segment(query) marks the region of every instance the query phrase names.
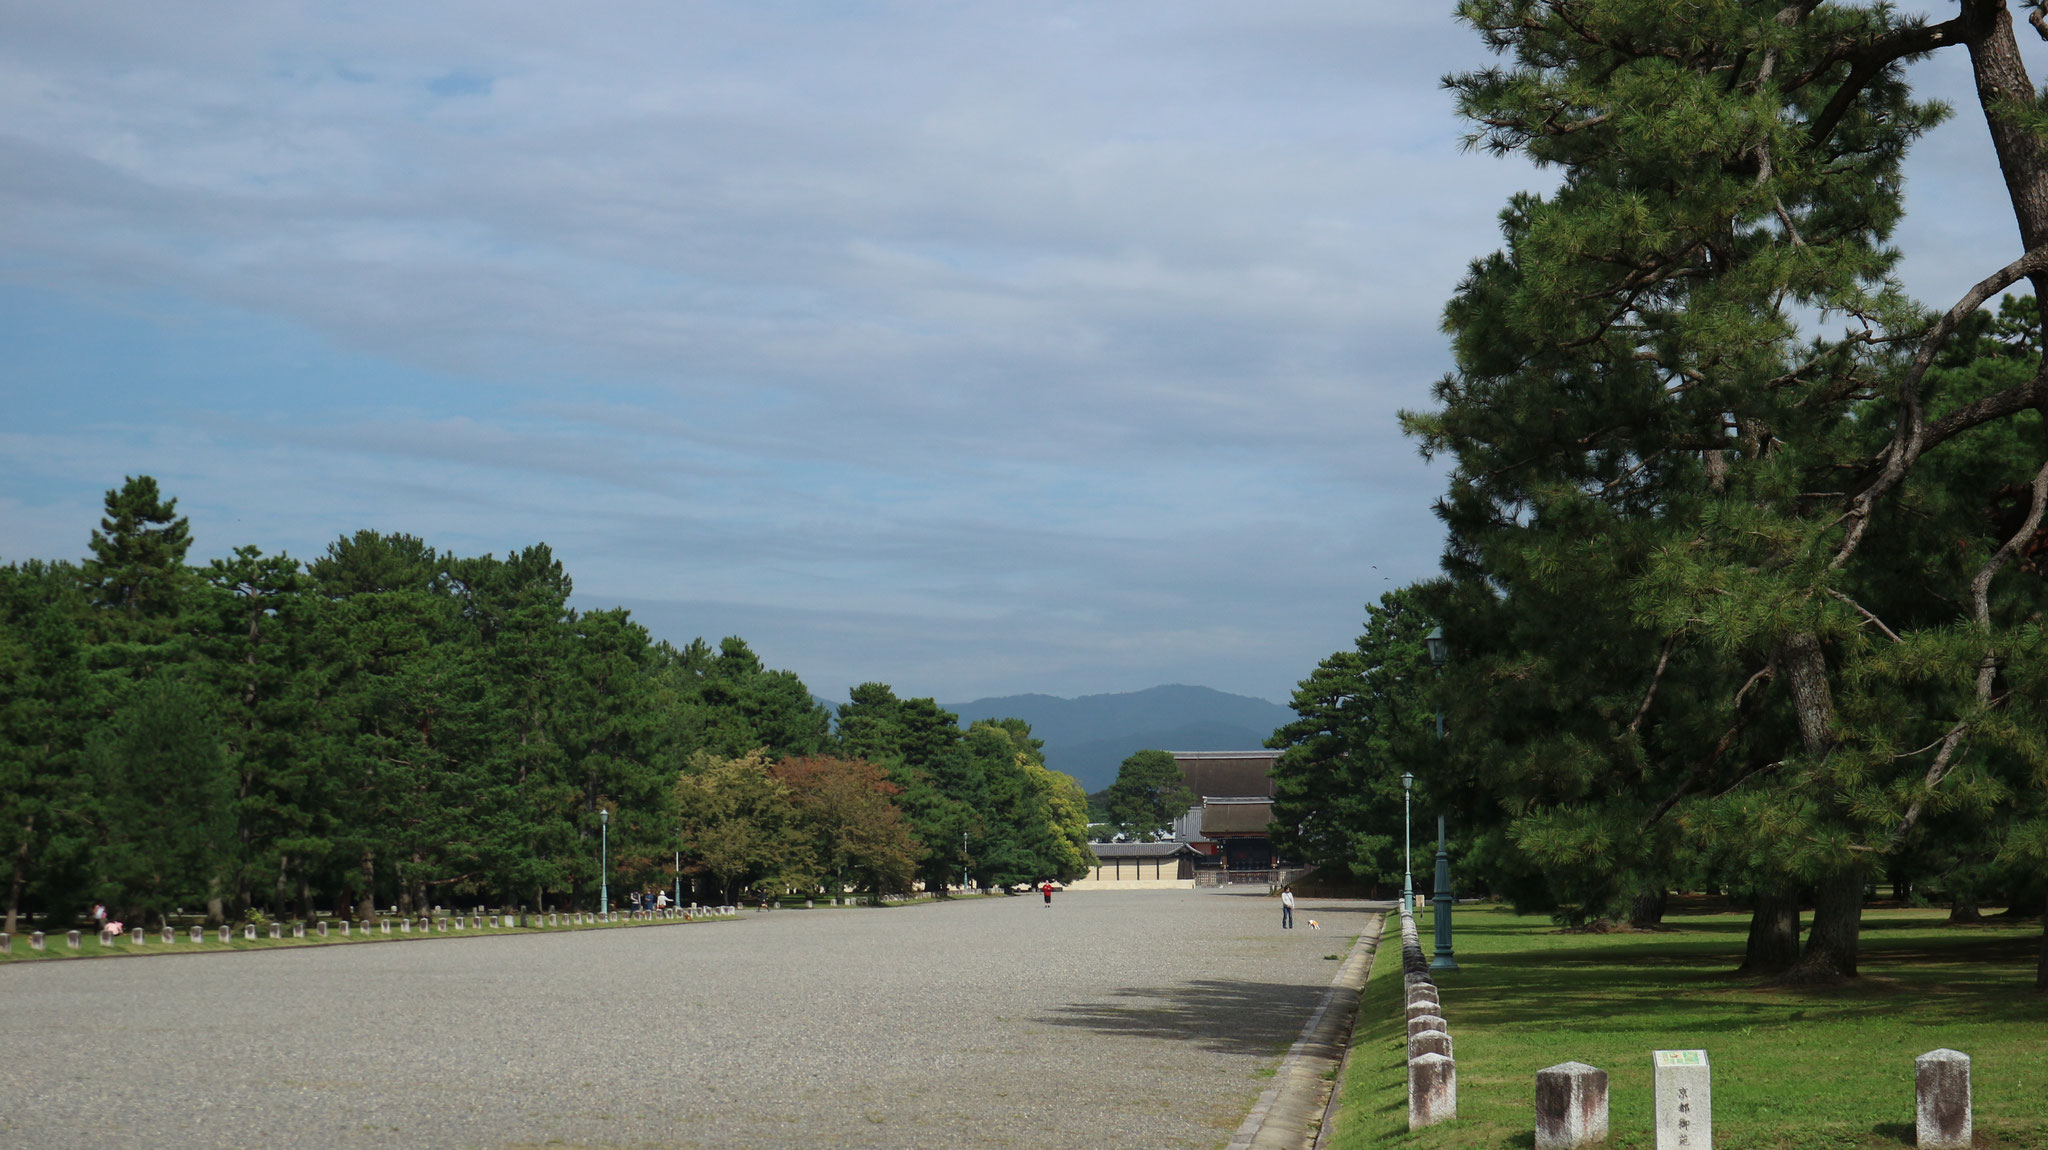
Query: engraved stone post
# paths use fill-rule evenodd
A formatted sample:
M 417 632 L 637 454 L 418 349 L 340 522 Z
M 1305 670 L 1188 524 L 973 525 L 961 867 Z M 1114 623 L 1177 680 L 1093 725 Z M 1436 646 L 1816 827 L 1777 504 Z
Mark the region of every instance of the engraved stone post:
M 391 921 L 387 918 L 380 918 L 379 923 L 380 933 L 389 935 L 391 932 L 392 926 Z
M 466 926 L 466 916 L 459 915 L 454 917 L 453 922 L 454 929 L 458 931 L 464 930 Z
M 103 928 L 99 932 L 98 938 L 102 947 L 112 947 L 115 937 L 109 930 Z
M 166 944 L 174 944 L 177 940 L 177 936 L 175 928 L 167 925 L 162 928 L 162 941 Z
M 304 922 L 300 921 L 295 921 L 292 925 L 292 937 L 296 939 L 302 939 L 306 937 L 306 930 Z
M 329 924 L 323 920 L 316 923 L 316 934 L 323 939 L 327 938 L 329 934 Z
M 1408 1017 L 1412 1018 L 1424 1015 L 1442 1017 L 1440 1004 L 1432 999 L 1424 998 L 1412 1001 L 1408 1005 L 1406 1011 Z
M 400 933 L 411 933 L 412 921 L 410 918 L 400 919 L 398 924 Z
M 190 937 L 192 943 L 196 945 L 204 943 L 204 927 L 195 925 L 191 928 Z
M 1410 1017 L 1407 1026 L 1407 1030 L 1410 1037 L 1428 1030 L 1436 1030 L 1448 1032 L 1447 1022 L 1439 1016 L 1432 1014 L 1424 1014 Z
M 30 946 L 33 951 L 43 951 L 45 948 L 45 937 L 44 932 L 38 931 L 32 931 L 30 937 Z
M 80 932 L 74 930 L 67 932 L 67 941 L 69 948 L 75 950 L 80 949 L 82 940 Z
M 343 938 L 347 938 L 351 937 L 351 922 L 345 918 L 339 921 L 339 932 Z
M 1442 1055 L 1432 1053 L 1420 1055 L 1408 1062 L 1409 1098 L 1409 1123 L 1411 1131 L 1453 1119 L 1456 1115 L 1456 1082 L 1455 1061 Z
M 1585 1064 L 1573 1061 L 1546 1068 L 1536 1075 L 1536 1150 L 1571 1150 L 1605 1143 L 1608 1136 L 1608 1076 L 1606 1072 Z
M 11 945 L 12 941 L 10 933 L 0 932 L 0 952 L 11 952 Z
M 1710 1066 L 1704 1050 L 1653 1051 L 1656 1150 L 1707 1150 L 1712 1144 Z
M 1972 1145 L 1973 1133 L 1970 1058 L 1965 1053 L 1943 1048 L 1923 1054 L 1915 1060 L 1917 1101 L 1916 1114 L 1916 1140 L 1921 1150 L 1965 1150 Z
M 230 942 L 231 938 L 231 928 L 225 925 L 218 927 L 218 941 L 222 944 L 226 944 Z

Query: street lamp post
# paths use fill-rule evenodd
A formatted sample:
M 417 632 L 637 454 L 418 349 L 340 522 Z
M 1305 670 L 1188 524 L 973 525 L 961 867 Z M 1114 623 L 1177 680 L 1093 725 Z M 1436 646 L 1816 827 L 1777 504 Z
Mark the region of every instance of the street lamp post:
M 681 903 L 680 874 L 680 850 L 678 849 L 675 856 L 675 874 L 673 906 L 680 909 Z
M 963 847 L 963 867 L 962 888 L 963 896 L 966 892 L 968 885 L 968 868 L 969 864 L 967 855 L 968 847 L 968 833 L 963 831 L 962 835 Z
M 1403 902 L 1411 915 L 1414 908 L 1414 893 L 1412 877 L 1412 810 L 1411 805 L 1414 776 L 1411 772 L 1404 772 L 1401 778 L 1404 791 L 1404 887 Z
M 608 829 L 609 813 L 608 809 L 601 809 L 601 883 L 600 906 L 601 914 L 608 915 Z
M 1459 969 L 1453 955 L 1452 928 L 1452 911 L 1454 899 L 1450 878 L 1445 816 L 1439 812 L 1439 839 L 1434 878 L 1434 934 L 1435 954 L 1430 967 L 1431 971 L 1455 971 Z M 1442 629 L 1440 625 L 1431 631 L 1425 640 L 1433 666 L 1440 669 L 1448 662 L 1448 644 L 1444 638 Z M 1440 704 L 1436 713 L 1437 734 L 1440 744 L 1444 735 L 1443 713 Z

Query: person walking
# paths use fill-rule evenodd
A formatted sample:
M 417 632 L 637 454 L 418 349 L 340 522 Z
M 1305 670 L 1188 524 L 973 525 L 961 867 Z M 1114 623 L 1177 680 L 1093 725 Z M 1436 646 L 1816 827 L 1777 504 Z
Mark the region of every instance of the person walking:
M 1050 908 L 1054 889 L 1053 885 L 1049 879 L 1042 882 L 1041 887 L 1045 907 Z
M 1283 915 L 1283 929 L 1292 929 L 1295 905 L 1294 895 L 1291 888 L 1283 888 L 1281 896 L 1281 903 Z

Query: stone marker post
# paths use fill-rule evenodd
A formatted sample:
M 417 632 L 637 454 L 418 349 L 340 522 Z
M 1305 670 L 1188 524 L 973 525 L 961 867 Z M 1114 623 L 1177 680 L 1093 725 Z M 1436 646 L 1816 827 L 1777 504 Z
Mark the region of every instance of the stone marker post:
M 1967 1054 L 1944 1048 L 1921 1055 L 1915 1061 L 1917 1102 L 1916 1111 L 1916 1140 L 1921 1150 L 1966 1150 L 1972 1145 L 1973 1125 L 1970 1058 Z
M 38 931 L 32 931 L 29 940 L 31 950 L 39 952 L 45 950 L 45 937 L 44 932 Z
M 400 933 L 411 933 L 412 923 L 410 918 L 399 920 L 399 929 Z
M 226 944 L 230 942 L 231 936 L 231 930 L 227 925 L 223 925 L 218 928 L 218 941 L 222 944 Z
M 1456 1115 L 1456 1082 L 1455 1061 L 1440 1054 L 1427 1053 L 1408 1061 L 1409 1097 L 1409 1124 L 1411 1131 L 1453 1119 Z
M 292 925 L 292 937 L 296 939 L 304 939 L 306 936 L 306 929 L 304 921 L 295 921 Z
M 134 945 L 141 946 L 146 944 L 146 933 L 142 928 L 138 927 L 128 932 L 128 933 Z
M 1656 1150 L 1707 1150 L 1712 1144 L 1710 1066 L 1704 1050 L 1653 1051 Z
M 196 925 L 191 928 L 190 935 L 191 942 L 196 945 L 203 944 L 204 940 L 204 927 Z
M 115 936 L 108 930 L 103 928 L 99 932 L 98 936 L 99 942 L 102 947 L 110 947 L 113 945 Z
M 1436 1030 L 1448 1033 L 1447 1022 L 1442 1018 L 1433 1014 L 1410 1016 L 1407 1026 L 1407 1030 L 1410 1037 L 1428 1030 Z
M 1417 998 L 1409 1003 L 1406 1009 L 1407 1017 L 1413 1018 L 1423 1015 L 1442 1016 L 1440 1004 L 1432 998 Z
M 273 922 L 269 924 L 269 937 L 273 940 L 281 940 L 283 936 L 281 923 Z
M 1536 1115 L 1535 1150 L 1572 1150 L 1606 1143 L 1608 1135 L 1608 1074 L 1589 1065 L 1573 1061 L 1540 1070 L 1536 1077 Z
M 339 920 L 339 932 L 343 938 L 347 938 L 351 937 L 351 922 L 346 919 Z
M 12 941 L 10 933 L 0 932 L 0 952 L 11 952 L 11 945 Z
M 167 925 L 162 928 L 162 941 L 166 944 L 174 944 L 177 940 L 177 936 L 175 928 Z
M 1453 1043 L 1449 1033 L 1435 1030 L 1421 1032 L 1408 1038 L 1407 1055 L 1410 1061 L 1426 1053 L 1438 1054 L 1448 1058 L 1454 1058 Z
M 81 948 L 81 933 L 75 930 L 67 932 L 67 943 L 69 948 L 76 950 Z
M 329 932 L 329 924 L 323 920 L 317 923 L 315 928 L 317 936 L 322 939 L 328 938 Z

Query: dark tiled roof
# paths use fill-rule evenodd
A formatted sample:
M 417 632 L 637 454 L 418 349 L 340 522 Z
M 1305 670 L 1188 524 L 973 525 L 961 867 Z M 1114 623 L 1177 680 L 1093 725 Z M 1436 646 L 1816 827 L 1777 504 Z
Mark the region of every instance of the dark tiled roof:
M 1099 858 L 1159 858 L 1170 857 L 1190 850 L 1185 844 L 1177 842 L 1159 842 L 1155 843 L 1091 843 L 1091 848 Z
M 1220 801 L 1213 799 L 1206 800 L 1202 821 L 1202 833 L 1206 836 L 1221 834 L 1265 834 L 1271 821 L 1271 801 L 1262 799 L 1256 800 L 1237 799 Z
M 1282 752 L 1269 750 L 1250 750 L 1223 752 L 1173 752 L 1187 786 L 1199 795 L 1271 796 L 1275 793 L 1270 776 L 1272 765 Z

